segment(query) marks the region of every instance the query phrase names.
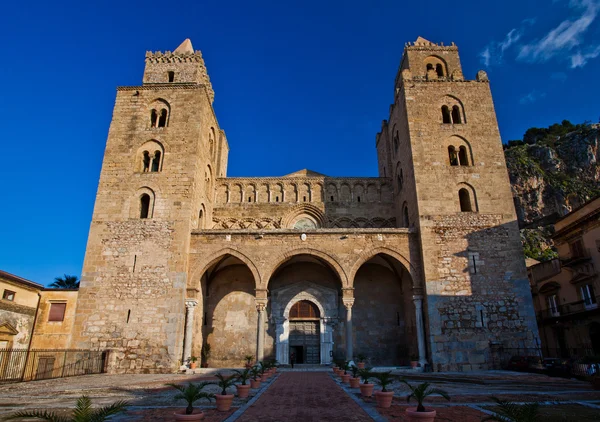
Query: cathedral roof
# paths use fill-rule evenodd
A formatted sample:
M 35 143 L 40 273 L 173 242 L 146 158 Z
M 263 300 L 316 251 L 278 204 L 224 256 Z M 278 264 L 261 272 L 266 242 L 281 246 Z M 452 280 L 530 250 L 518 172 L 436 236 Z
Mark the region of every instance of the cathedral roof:
M 174 53 L 177 54 L 193 54 L 194 50 L 190 39 L 188 38 L 187 38 L 175 49 Z
M 325 177 L 325 175 L 317 172 L 306 169 L 302 169 L 293 173 L 285 175 L 284 177 Z

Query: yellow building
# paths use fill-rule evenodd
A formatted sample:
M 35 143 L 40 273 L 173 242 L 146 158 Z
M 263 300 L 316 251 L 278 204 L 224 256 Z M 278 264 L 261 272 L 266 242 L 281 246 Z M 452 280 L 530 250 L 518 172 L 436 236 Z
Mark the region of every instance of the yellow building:
M 543 351 L 546 356 L 569 356 L 600 355 L 600 310 L 598 306 L 600 287 L 598 279 L 598 270 L 600 266 L 600 198 L 596 198 L 558 220 L 555 224 L 555 233 L 553 237 L 560 258 L 534 265 L 528 269 L 537 316 Z

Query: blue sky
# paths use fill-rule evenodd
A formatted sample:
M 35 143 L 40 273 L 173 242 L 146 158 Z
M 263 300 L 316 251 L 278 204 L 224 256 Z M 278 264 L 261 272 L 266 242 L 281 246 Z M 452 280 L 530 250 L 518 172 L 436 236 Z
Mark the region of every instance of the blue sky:
M 455 1 L 413 3 L 397 1 L 191 1 L 187 2 L 143 1 L 24 1 L 3 4 L 0 20 L 0 38 L 3 42 L 0 64 L 3 164 L 0 168 L 1 220 L 0 268 L 45 285 L 63 273 L 80 275 L 116 86 L 141 84 L 145 50 L 174 50 L 186 37 L 191 39 L 195 49 L 202 50 L 216 95 L 214 107 L 231 146 L 228 176 L 283 175 L 305 167 L 333 176 L 375 176 L 377 171 L 374 140 L 393 98 L 394 79 L 405 43 L 421 36 L 435 42 L 457 42 L 465 77 L 472 79 L 480 68 L 488 71 L 503 142 L 519 138 L 530 126 L 542 126 L 568 119 L 575 123 L 599 120 L 600 62 L 600 0 L 512 1 L 495 2 Z

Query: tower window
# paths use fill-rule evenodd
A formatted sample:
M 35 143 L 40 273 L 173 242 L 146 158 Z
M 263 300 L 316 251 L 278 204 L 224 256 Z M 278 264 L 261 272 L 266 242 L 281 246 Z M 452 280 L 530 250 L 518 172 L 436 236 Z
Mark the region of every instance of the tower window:
M 398 175 L 397 176 L 398 187 L 398 191 L 401 191 L 403 186 L 403 172 L 401 168 L 400 171 Z
M 174 80 L 175 72 L 173 71 L 168 71 L 167 74 L 168 78 L 168 82 L 174 82 Z
M 469 162 L 467 152 L 467 148 L 464 146 L 460 146 L 459 149 L 458 159 L 460 164 L 460 166 L 468 166 L 469 164 Z
M 160 116 L 158 123 L 158 127 L 166 127 L 167 125 L 167 118 L 168 114 L 166 109 L 161 109 Z
M 251 197 L 248 197 L 248 202 L 252 202 L 251 199 Z
M 426 66 L 426 70 L 427 72 L 431 70 L 434 70 L 434 68 L 433 64 L 429 63 Z
M 147 194 L 143 194 L 140 198 L 140 218 L 143 219 L 149 218 L 150 198 L 151 197 Z
M 359 195 L 357 198 L 357 202 L 361 202 L 361 199 Z
M 456 150 L 454 146 L 450 146 L 448 147 L 449 161 L 451 166 L 458 166 L 459 164 L 457 155 Z
M 157 127 L 158 115 L 156 109 L 152 109 L 151 112 L 151 127 L 153 128 Z
M 158 172 L 160 169 L 161 152 L 156 150 L 153 158 L 152 161 L 152 167 L 151 171 L 154 172 Z
M 463 188 L 459 190 L 459 196 L 460 206 L 461 212 L 472 212 L 472 209 L 470 197 L 468 190 L 464 188 Z
M 460 109 L 457 105 L 454 105 L 452 108 L 452 122 L 455 124 L 460 124 L 462 123 Z
M 443 77 L 444 75 L 443 67 L 442 64 L 438 63 L 436 66 L 436 72 L 438 76 L 439 77 Z
M 409 227 L 409 220 L 408 209 L 406 205 L 404 205 L 403 210 L 403 219 L 404 227 Z
M 448 106 L 444 105 L 441 109 L 442 113 L 443 121 L 444 124 L 448 124 L 452 123 L 450 110 L 449 110 Z
M 303 202 L 306 202 L 306 196 L 303 196 Z
M 279 202 L 279 198 L 280 197 L 276 196 L 276 202 Z
M 143 166 L 143 172 L 147 172 L 150 171 L 150 163 L 151 161 L 150 156 L 148 151 L 144 151 L 143 154 L 142 162 Z

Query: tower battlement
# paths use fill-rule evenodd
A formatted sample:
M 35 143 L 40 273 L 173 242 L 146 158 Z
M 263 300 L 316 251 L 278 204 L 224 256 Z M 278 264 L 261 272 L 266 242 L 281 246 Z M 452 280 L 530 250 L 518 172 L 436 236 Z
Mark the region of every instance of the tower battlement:
M 214 100 L 214 91 L 200 50 L 194 50 L 190 40 L 186 39 L 179 47 L 172 52 L 168 51 L 163 52 L 159 51 L 147 51 L 145 58 L 145 68 L 143 81 L 144 85 L 149 84 L 193 83 L 205 85 L 211 104 Z

